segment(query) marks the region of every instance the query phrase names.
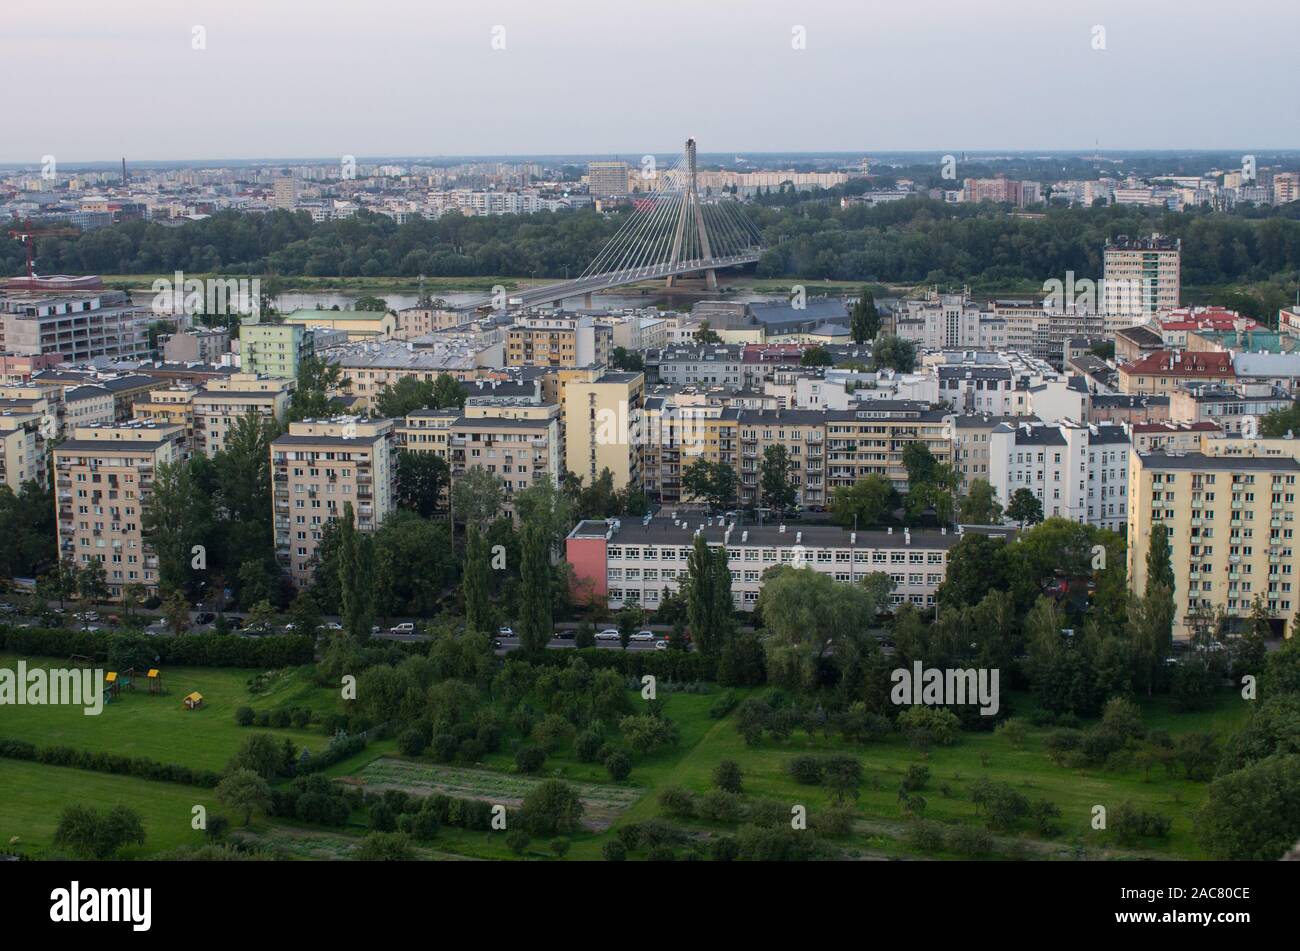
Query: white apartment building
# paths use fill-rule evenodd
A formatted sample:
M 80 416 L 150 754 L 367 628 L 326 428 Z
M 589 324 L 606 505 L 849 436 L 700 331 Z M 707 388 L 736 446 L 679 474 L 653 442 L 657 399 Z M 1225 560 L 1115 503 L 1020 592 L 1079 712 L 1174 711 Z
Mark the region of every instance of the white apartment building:
M 1004 508 L 1018 489 L 1027 488 L 1042 502 L 1044 517 L 1058 517 L 1123 532 L 1128 516 L 1128 467 L 1129 437 L 1122 427 L 1108 424 L 1090 425 L 1064 419 L 1058 423 L 1025 422 L 1014 425 L 1003 423 L 993 429 L 989 441 L 989 480 Z

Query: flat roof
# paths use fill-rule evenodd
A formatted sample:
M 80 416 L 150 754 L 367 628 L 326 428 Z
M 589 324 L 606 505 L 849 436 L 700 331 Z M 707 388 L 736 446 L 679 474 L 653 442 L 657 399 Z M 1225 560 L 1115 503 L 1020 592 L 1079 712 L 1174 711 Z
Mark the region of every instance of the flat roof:
M 961 541 L 963 534 L 956 531 L 924 530 L 911 531 L 910 536 L 902 530 L 861 530 L 857 532 L 835 526 L 788 522 L 783 533 L 778 522 L 758 526 L 735 525 L 727 544 L 733 546 L 743 545 L 763 547 L 803 546 L 866 549 L 892 548 L 950 549 Z M 723 544 L 727 526 L 715 517 L 710 527 L 707 518 L 691 513 L 683 513 L 692 516 L 675 525 L 666 515 L 654 518 L 647 523 L 635 518 L 625 519 L 609 541 L 611 545 L 653 544 L 687 546 L 693 544 L 696 529 L 704 523 L 703 535 L 710 544 Z M 605 537 L 608 521 L 584 520 L 570 533 L 570 537 Z M 966 528 L 965 532 L 1012 538 L 1017 533 L 1014 527 L 981 526 Z
M 1286 456 L 1255 457 L 1251 456 L 1212 456 L 1197 452 L 1177 453 L 1153 452 L 1146 453 L 1140 452 L 1136 455 L 1142 465 L 1154 468 L 1196 471 L 1204 470 L 1227 471 L 1264 471 L 1283 470 L 1300 472 L 1300 461 Z

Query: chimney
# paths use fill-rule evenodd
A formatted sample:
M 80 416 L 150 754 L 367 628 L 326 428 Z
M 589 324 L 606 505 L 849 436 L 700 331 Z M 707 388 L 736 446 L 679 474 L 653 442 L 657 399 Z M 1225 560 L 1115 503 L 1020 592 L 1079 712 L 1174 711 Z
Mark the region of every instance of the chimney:
M 786 531 L 786 527 L 784 523 L 779 524 L 779 533 L 783 535 Z
M 796 534 L 796 538 L 795 540 L 796 544 L 801 544 L 802 532 L 798 531 Z
M 857 532 L 850 532 L 850 544 L 856 544 Z
M 747 542 L 748 538 L 748 530 L 742 530 L 741 541 L 743 543 Z

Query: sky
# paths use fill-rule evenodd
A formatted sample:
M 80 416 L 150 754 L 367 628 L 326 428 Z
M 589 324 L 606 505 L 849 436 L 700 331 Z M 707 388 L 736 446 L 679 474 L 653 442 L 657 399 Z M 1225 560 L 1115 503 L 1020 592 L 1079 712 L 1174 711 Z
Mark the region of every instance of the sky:
M 6 0 L 0 12 L 0 60 L 8 67 L 0 162 L 159 160 L 358 156 L 674 153 L 688 134 L 697 137 L 702 152 L 960 150 L 1286 149 L 1300 147 L 1300 59 L 1295 50 L 1300 4 L 1294 0 L 1225 4 L 1217 0 L 823 0 L 309 0 L 60 0 Z

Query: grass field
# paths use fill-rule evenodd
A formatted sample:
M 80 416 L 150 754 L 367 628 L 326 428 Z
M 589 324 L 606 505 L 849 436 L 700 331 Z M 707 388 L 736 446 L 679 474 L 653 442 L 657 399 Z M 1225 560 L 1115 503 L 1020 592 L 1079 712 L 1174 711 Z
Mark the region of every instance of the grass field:
M 267 694 L 252 695 L 247 684 L 259 671 L 234 668 L 164 668 L 165 695 L 151 695 L 142 681 L 134 691 L 123 690 L 120 699 L 106 703 L 100 715 L 87 717 L 79 706 L 9 706 L 0 713 L 0 736 L 30 741 L 40 746 L 70 746 L 78 749 L 144 757 L 203 769 L 221 770 L 251 729 L 290 738 L 298 745 L 315 751 L 328 743 L 322 734 L 296 729 L 242 728 L 234 722 L 235 709 L 246 704 L 257 710 L 308 706 L 319 714 L 334 709 L 337 694 L 311 684 L 308 667 L 286 671 L 274 679 Z M 205 706 L 195 712 L 183 709 L 182 698 L 195 689 L 205 697 Z M 64 667 L 66 663 L 47 659 L 27 659 L 28 666 Z M 0 667 L 14 668 L 18 658 L 11 654 L 0 654 Z
M 864 768 L 854 832 L 834 842 L 846 858 L 922 857 L 908 843 L 897 789 L 909 765 L 929 767 L 925 817 L 942 823 L 983 825 L 970 798 L 972 783 L 984 776 L 1011 784 L 1031 800 L 1046 798 L 1061 808 L 1060 835 L 1042 840 L 1027 825 L 996 836 L 997 853 L 1046 858 L 1204 857 L 1194 837 L 1193 818 L 1206 793 L 1206 784 L 1167 775 L 1163 769 L 1066 769 L 1052 764 L 1042 746 L 1051 729 L 1031 727 L 1020 749 L 994 733 L 962 733 L 959 744 L 922 753 L 896 735 L 867 746 L 848 746 L 840 738 L 795 734 L 786 741 L 747 746 L 737 731 L 735 713 L 716 721 L 707 715 L 718 692 L 667 694 L 665 712 L 680 728 L 680 745 L 647 757 L 633 757 L 633 770 L 626 782 L 612 783 L 602 765 L 580 761 L 568 746 L 548 756 L 540 778 L 559 777 L 578 785 L 593 822 L 572 836 L 571 859 L 599 858 L 601 847 L 625 823 L 665 816 L 657 792 L 670 784 L 700 793 L 709 791 L 717 762 L 734 759 L 743 769 L 745 796 L 805 807 L 813 818 L 833 801 L 825 787 L 798 784 L 786 771 L 791 757 L 803 753 L 852 753 Z M 171 693 L 159 698 L 140 690 L 106 706 L 100 717 L 84 717 L 78 707 L 6 707 L 0 717 L 0 736 L 128 754 L 219 771 L 250 729 L 235 725 L 234 709 L 245 704 L 259 710 L 307 706 L 319 713 L 335 708 L 337 694 L 311 684 L 308 667 L 277 672 L 265 694 L 252 695 L 247 684 L 257 670 L 179 668 L 165 671 Z M 48 842 L 61 807 L 68 802 L 125 803 L 141 810 L 151 835 L 140 855 L 199 840 L 187 827 L 190 806 L 211 798 L 211 791 L 22 762 L 0 761 L 0 789 L 5 790 L 0 845 L 14 834 L 40 848 Z M 516 805 L 537 778 L 517 775 L 510 739 L 479 764 L 450 766 L 397 757 L 394 739 L 382 740 L 326 771 L 331 778 L 360 779 L 372 791 L 394 788 L 420 793 L 440 792 Z M 345 830 L 319 829 L 277 821 L 259 820 L 249 832 L 287 857 L 346 857 L 365 831 L 363 814 L 355 814 Z M 1147 728 L 1179 733 L 1208 730 L 1224 737 L 1244 723 L 1249 705 L 1227 690 L 1211 710 L 1190 714 L 1174 713 L 1167 697 L 1139 701 Z M 1172 819 L 1170 838 L 1121 849 L 1108 833 L 1090 828 L 1095 805 L 1113 809 L 1126 801 Z M 502 834 L 444 828 L 423 857 L 511 858 Z M 701 820 L 669 819 L 700 836 L 734 831 L 734 827 Z M 319 732 L 267 730 L 315 750 L 327 742 Z M 179 698 L 194 688 L 203 692 L 210 705 L 195 714 L 182 711 Z M 1034 713 L 1033 696 L 1018 694 L 1004 698 L 1022 718 Z M 545 857 L 546 842 L 534 842 L 529 857 Z M 0 655 L 0 665 L 13 667 L 13 655 Z
M 143 846 L 129 846 L 120 853 L 122 858 L 140 857 L 186 845 L 200 845 L 204 834 L 191 828 L 193 806 L 202 805 L 212 814 L 218 809 L 212 790 L 28 762 L 0 759 L 0 848 L 16 848 L 7 844 L 15 837 L 21 840 L 21 851 L 36 858 L 49 853 L 60 813 L 66 805 L 86 804 L 102 810 L 121 803 L 140 812 L 147 836 Z

